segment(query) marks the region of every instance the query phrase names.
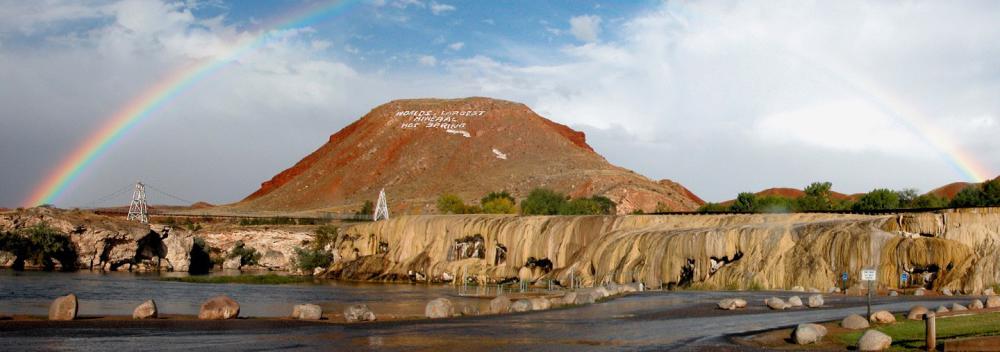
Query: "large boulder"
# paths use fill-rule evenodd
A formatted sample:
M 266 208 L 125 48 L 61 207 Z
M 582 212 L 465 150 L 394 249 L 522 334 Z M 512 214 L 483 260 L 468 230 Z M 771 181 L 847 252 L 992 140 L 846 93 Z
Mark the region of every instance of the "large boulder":
M 550 309 L 552 305 L 549 299 L 542 297 L 530 298 L 532 310 L 545 310 Z
M 980 299 L 976 299 L 972 301 L 968 307 L 968 308 L 972 310 L 976 310 L 983 309 L 984 307 L 983 303 Z
M 788 299 L 787 303 L 792 307 L 799 307 L 803 306 L 803 302 L 799 296 L 793 296 Z
M 789 307 L 788 303 L 779 298 L 775 297 L 772 297 L 765 300 L 765 305 L 767 305 L 770 309 L 775 310 L 783 310 Z
M 230 270 L 239 270 L 242 266 L 242 261 L 241 257 L 238 256 L 236 257 L 226 259 L 223 263 L 223 269 Z
M 806 291 L 804 287 L 802 286 L 795 286 L 791 288 L 791 291 L 796 292 L 804 292 Z
M 863 317 L 857 314 L 851 314 L 843 319 L 840 325 L 844 328 L 854 330 L 866 329 L 870 327 L 869 321 Z
M 949 309 L 943 305 L 942 305 L 935 309 L 936 314 L 937 313 L 945 313 L 949 312 Z
M 737 298 L 724 298 L 718 304 L 718 308 L 726 310 L 732 310 L 744 308 L 746 307 L 747 303 L 745 300 Z
M 158 311 L 154 300 L 147 300 L 135 308 L 132 315 L 133 319 L 156 319 L 158 316 Z
M 461 304 L 461 315 L 466 316 L 475 316 L 480 315 L 480 309 L 478 305 L 470 303 L 466 303 L 468 304 Z
M 923 320 L 924 316 L 928 313 L 928 308 L 918 305 L 911 308 L 907 315 L 907 319 L 912 320 Z
M 919 288 L 915 290 L 913 294 L 915 296 L 924 296 L 926 292 L 926 290 L 922 288 Z
M 445 318 L 455 316 L 455 305 L 447 298 L 438 298 L 428 302 L 425 308 L 425 316 L 429 318 Z
M 814 295 L 812 295 L 808 297 L 808 301 L 807 303 L 809 308 L 815 308 L 820 307 L 824 305 L 824 300 L 822 295 L 818 294 Z
M 894 297 L 899 296 L 899 293 L 896 291 L 890 291 L 889 294 L 889 296 Z
M 968 309 L 964 306 L 960 304 L 956 303 L 953 303 L 951 306 L 951 311 L 957 312 L 958 311 L 967 311 Z
M 490 301 L 490 313 L 495 314 L 500 314 L 509 312 L 512 302 L 508 296 L 500 295 Z
M 896 321 L 895 317 L 892 313 L 888 311 L 883 310 L 873 313 L 870 320 L 873 322 L 880 324 L 888 324 L 895 323 Z
M 204 320 L 219 320 L 234 319 L 238 317 L 240 309 L 240 305 L 236 301 L 225 295 L 221 295 L 210 298 L 201 305 L 198 318 Z
M 889 348 L 892 342 L 891 337 L 881 332 L 874 330 L 867 330 L 861 337 L 858 342 L 858 349 L 861 351 L 881 351 Z
M 51 304 L 49 309 L 48 318 L 50 320 L 60 320 L 64 321 L 73 320 L 77 317 L 78 311 L 78 300 L 75 294 L 70 293 L 70 294 L 56 298 Z
M 796 344 L 802 345 L 815 343 L 819 341 L 827 334 L 827 330 L 824 326 L 817 324 L 800 324 L 793 330 L 792 339 Z
M 526 312 L 532 310 L 532 305 L 529 299 L 520 299 L 511 304 L 510 310 L 513 312 Z
M 987 308 L 996 308 L 1000 307 L 1000 296 L 992 295 L 987 297 L 985 304 L 986 309 Z
M 953 292 L 949 289 L 946 288 L 941 290 L 942 295 L 949 296 L 953 296 Z
M 313 304 L 299 304 L 292 307 L 293 308 L 291 316 L 293 319 L 304 320 L 322 320 L 322 309 L 320 306 Z M 350 322 L 357 321 L 356 316 L 353 320 L 349 318 L 347 312 L 354 306 L 346 308 L 343 316 Z M 365 308 L 368 306 L 361 305 Z

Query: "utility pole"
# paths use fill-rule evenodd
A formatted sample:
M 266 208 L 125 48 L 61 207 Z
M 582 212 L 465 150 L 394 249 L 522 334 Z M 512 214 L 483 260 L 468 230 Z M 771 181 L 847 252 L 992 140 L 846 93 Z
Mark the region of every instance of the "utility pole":
M 145 185 L 137 181 L 135 187 L 129 209 L 127 220 L 135 220 L 144 223 L 148 223 L 148 212 L 145 191 Z
M 377 221 L 381 219 L 388 219 L 390 215 L 385 194 L 384 187 L 380 192 L 373 216 L 373 221 Z

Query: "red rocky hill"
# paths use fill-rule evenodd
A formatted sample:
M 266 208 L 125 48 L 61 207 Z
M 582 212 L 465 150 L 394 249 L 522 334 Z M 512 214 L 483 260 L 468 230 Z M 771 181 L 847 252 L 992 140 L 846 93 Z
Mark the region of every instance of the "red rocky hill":
M 230 208 L 260 211 L 297 211 L 310 210 L 351 211 L 357 209 L 367 200 L 374 201 L 380 189 L 385 187 L 392 212 L 401 213 L 433 213 L 438 195 L 453 192 L 469 202 L 475 202 L 488 192 L 506 190 L 521 199 L 534 188 L 545 187 L 576 197 L 604 195 L 618 203 L 620 214 L 639 209 L 649 212 L 655 210 L 659 204 L 675 211 L 695 210 L 703 201 L 682 186 L 669 180 L 654 181 L 634 172 L 611 164 L 589 146 L 583 133 L 539 116 L 523 104 L 486 98 L 397 100 L 377 107 L 360 119 L 332 135 L 328 142 L 293 166 L 263 183 L 258 190 Z

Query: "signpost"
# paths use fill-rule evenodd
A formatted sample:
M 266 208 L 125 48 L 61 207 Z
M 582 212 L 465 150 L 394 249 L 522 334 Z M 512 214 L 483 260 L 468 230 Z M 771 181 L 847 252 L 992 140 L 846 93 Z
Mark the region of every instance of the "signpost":
M 847 282 L 849 277 L 847 272 L 843 272 L 841 276 L 841 288 L 843 292 L 844 290 L 844 294 L 846 294 L 847 288 Z
M 861 275 L 862 281 L 867 281 L 868 283 L 867 315 L 866 318 L 871 320 L 871 301 L 872 297 L 873 285 L 877 278 L 877 274 L 875 269 L 862 269 Z
M 900 283 L 900 287 L 901 289 L 905 289 L 908 285 L 908 280 L 909 276 L 907 272 L 903 272 L 902 274 L 901 272 L 900 278 L 901 282 Z

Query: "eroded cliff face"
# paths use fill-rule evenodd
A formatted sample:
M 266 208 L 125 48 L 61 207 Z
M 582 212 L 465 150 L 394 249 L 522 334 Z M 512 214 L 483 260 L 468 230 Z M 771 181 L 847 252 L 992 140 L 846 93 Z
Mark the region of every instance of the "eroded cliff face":
M 286 228 L 211 226 L 193 232 L 183 227 L 170 227 L 162 225 L 149 225 L 89 213 L 43 208 L 34 208 L 25 210 L 0 214 L 0 231 L 12 232 L 40 225 L 45 225 L 68 237 L 77 253 L 77 263 L 58 263 L 59 268 L 72 265 L 80 269 L 115 271 L 161 271 L 200 272 L 209 270 L 213 266 L 212 257 L 226 257 L 239 240 L 247 248 L 253 248 L 261 256 L 255 269 L 291 271 L 295 269 L 295 249 L 312 240 L 313 227 Z M 10 267 L 16 258 L 12 253 L 0 250 L 0 267 Z M 29 261 L 26 266 L 39 266 Z M 196 238 L 205 245 L 196 244 Z
M 346 228 L 336 246 L 338 260 L 330 274 L 338 278 L 388 280 L 404 278 L 448 281 L 469 278 L 482 282 L 494 282 L 516 277 L 534 280 L 554 279 L 566 284 L 572 276 L 586 284 L 610 282 L 642 282 L 651 287 L 696 285 L 707 288 L 744 289 L 748 288 L 783 289 L 800 286 L 824 289 L 836 286 L 841 272 L 850 273 L 849 285 L 857 284 L 860 269 L 871 266 L 879 268 L 881 287 L 897 287 L 900 273 L 909 272 L 917 285 L 973 292 L 1000 281 L 997 246 L 1000 235 L 1000 209 L 974 209 L 931 213 L 889 215 L 817 214 L 535 217 L 476 215 L 434 216 L 405 216 Z

